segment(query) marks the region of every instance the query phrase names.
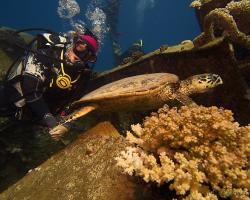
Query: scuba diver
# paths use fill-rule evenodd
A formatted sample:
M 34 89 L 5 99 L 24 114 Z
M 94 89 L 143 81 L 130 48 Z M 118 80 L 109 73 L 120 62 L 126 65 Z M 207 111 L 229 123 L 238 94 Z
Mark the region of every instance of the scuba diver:
M 68 123 L 60 125 L 55 116 L 63 110 L 71 102 L 81 97 L 82 93 L 88 82 L 91 76 L 93 67 L 97 59 L 97 53 L 99 45 L 97 37 L 87 29 L 84 33 L 74 32 L 73 37 L 62 36 L 54 33 L 47 33 L 39 34 L 29 47 L 29 49 L 25 48 L 25 55 L 18 58 L 10 68 L 7 74 L 3 84 L 0 88 L 0 116 L 9 117 L 14 120 L 25 120 L 25 119 L 37 121 L 42 125 L 48 127 L 51 137 L 55 140 L 59 140 L 63 135 L 69 131 L 70 127 Z
M 120 49 L 116 49 L 116 52 L 120 52 L 118 53 L 116 53 L 115 64 L 117 65 L 121 64 L 125 64 L 126 63 L 126 59 L 128 58 L 136 55 L 141 56 L 145 54 L 145 52 L 143 50 L 144 44 L 142 39 L 140 39 L 136 41 L 125 51 L 126 52 L 120 53 L 121 51 Z

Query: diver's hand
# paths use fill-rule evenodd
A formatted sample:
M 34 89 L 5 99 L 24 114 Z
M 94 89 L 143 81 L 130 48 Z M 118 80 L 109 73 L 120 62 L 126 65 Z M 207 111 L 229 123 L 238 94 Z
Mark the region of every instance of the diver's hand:
M 66 127 L 62 125 L 58 125 L 56 126 L 49 131 L 49 133 L 53 139 L 57 141 L 69 131 L 70 130 Z

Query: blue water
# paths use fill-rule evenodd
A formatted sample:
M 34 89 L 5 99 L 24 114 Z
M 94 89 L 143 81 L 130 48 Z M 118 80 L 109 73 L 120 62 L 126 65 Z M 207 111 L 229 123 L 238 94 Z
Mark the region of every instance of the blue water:
M 119 41 L 122 48 L 124 50 L 130 46 L 136 39 L 143 39 L 144 43 L 144 51 L 149 52 L 154 50 L 165 44 L 172 45 L 177 44 L 186 39 L 192 39 L 199 34 L 200 30 L 195 15 L 194 9 L 189 7 L 190 1 L 176 0 L 121 0 L 118 29 L 120 34 Z M 6 26 L 18 29 L 25 28 L 38 27 L 47 28 L 55 31 L 62 32 L 68 31 L 71 27 L 67 20 L 60 18 L 57 12 L 58 4 L 58 0 L 26 0 L 22 1 L 18 0 L 7 0 L 1 2 L 0 13 L 0 26 Z M 103 41 L 98 57 L 98 61 L 95 67 L 96 71 L 101 71 L 109 69 L 113 66 L 113 60 L 110 40 L 108 35 L 106 35 Z M 74 18 L 84 20 L 84 14 L 90 1 L 88 0 L 76 0 L 81 9 L 80 14 Z M 143 7 L 138 8 L 138 2 L 143 3 Z

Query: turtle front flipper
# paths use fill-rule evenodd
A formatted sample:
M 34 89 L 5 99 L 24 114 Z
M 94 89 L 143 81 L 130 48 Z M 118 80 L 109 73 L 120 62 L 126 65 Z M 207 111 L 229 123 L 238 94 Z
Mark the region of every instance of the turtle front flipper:
M 94 109 L 95 111 L 98 107 L 98 105 L 94 104 L 93 104 L 86 106 L 82 107 L 78 110 L 74 112 L 68 116 L 67 116 L 66 120 L 61 124 L 64 124 L 70 122 L 79 118 L 93 111 Z

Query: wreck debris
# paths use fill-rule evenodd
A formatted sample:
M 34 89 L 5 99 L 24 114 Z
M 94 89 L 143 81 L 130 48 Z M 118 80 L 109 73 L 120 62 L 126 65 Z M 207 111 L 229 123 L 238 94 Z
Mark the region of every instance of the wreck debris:
M 10 199 L 13 200 L 30 199 L 63 200 L 78 199 L 91 200 L 95 199 L 124 200 L 136 200 L 136 192 L 143 193 L 143 187 L 137 183 L 133 182 L 131 178 L 121 174 L 115 163 L 114 157 L 128 144 L 125 140 L 114 127 L 110 122 L 102 122 L 97 125 L 83 134 L 63 150 L 56 154 L 39 166 L 32 170 L 24 177 L 16 183 L 0 194 L 0 200 L 6 200 Z
M 205 4 L 212 1 L 213 0 L 194 0 L 190 5 L 191 7 L 199 9 Z
M 199 0 L 197 0 L 193 1 L 190 5 L 191 7 L 199 9 L 201 8 L 202 4 Z
M 215 31 L 217 34 L 219 29 L 221 33 L 219 36 L 223 36 L 227 38 L 232 42 L 243 46 L 250 49 L 250 36 L 243 32 L 238 28 L 237 22 L 241 20 L 242 21 L 246 20 L 249 21 L 250 17 L 250 0 L 241 0 L 243 1 L 235 2 L 233 1 L 229 3 L 223 8 L 217 8 L 209 12 L 206 16 L 204 20 L 203 27 L 203 33 L 194 39 L 194 46 L 198 47 L 202 46 L 215 39 L 218 35 L 215 35 Z
M 119 40 L 118 25 L 119 14 L 120 6 L 120 0 L 107 0 L 106 3 L 106 5 L 101 9 L 103 9 L 105 13 L 107 18 L 107 22 L 109 27 L 110 38 L 112 43 L 113 54 L 115 62 L 116 63 L 117 63 L 122 53 L 121 48 L 119 44 Z

